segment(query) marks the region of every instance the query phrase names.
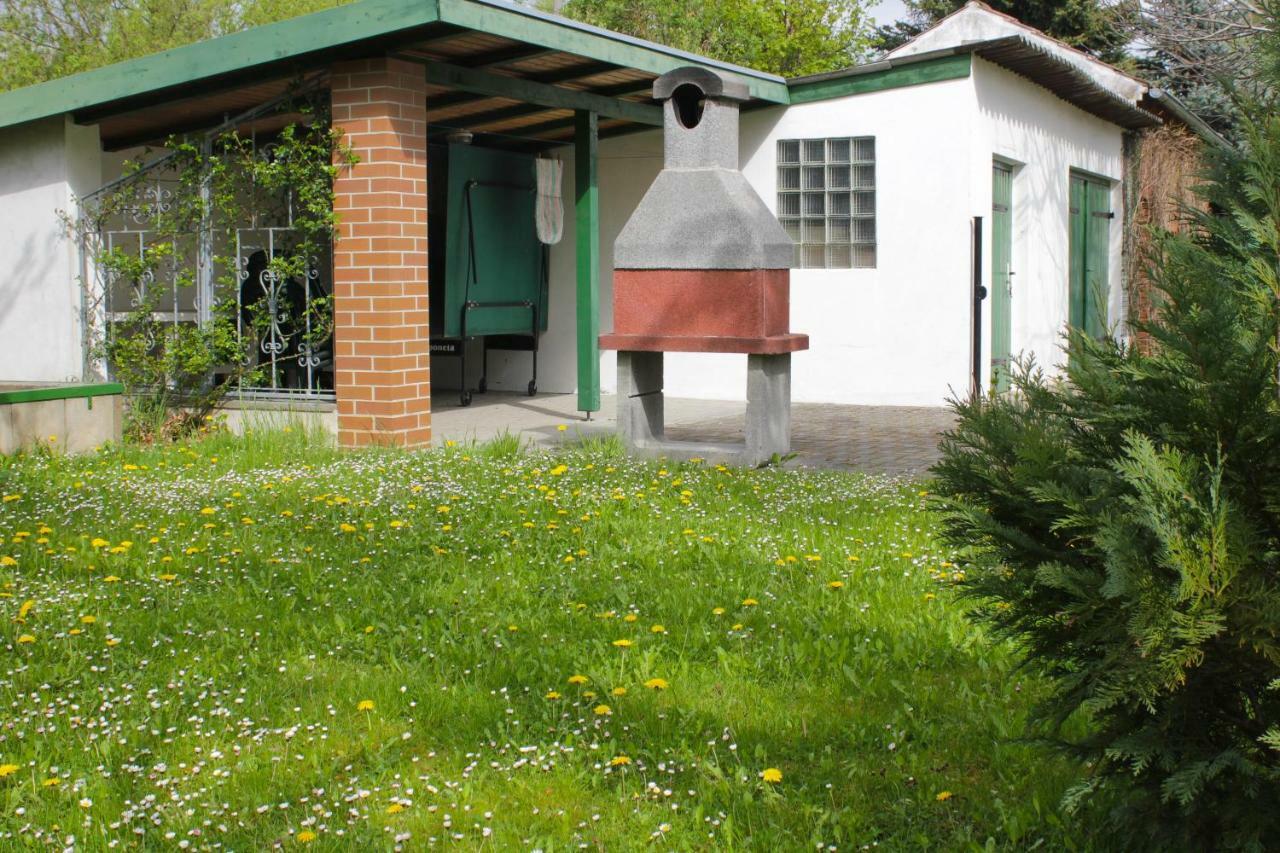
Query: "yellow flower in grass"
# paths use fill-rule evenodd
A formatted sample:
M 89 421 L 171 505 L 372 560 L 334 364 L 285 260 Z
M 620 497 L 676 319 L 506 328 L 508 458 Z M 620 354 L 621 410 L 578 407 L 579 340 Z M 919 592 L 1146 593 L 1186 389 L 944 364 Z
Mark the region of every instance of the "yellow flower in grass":
M 103 578 L 104 583 L 115 583 L 120 581 L 120 577 L 113 575 L 109 575 Z
M 11 556 L 6 555 L 4 556 L 0 556 L 0 566 L 7 567 L 18 566 L 18 561 Z
M 632 759 L 625 755 L 618 755 L 612 759 L 609 763 L 611 767 L 625 766 L 632 764 Z
M 666 632 L 665 627 L 661 624 L 653 624 L 650 629 L 651 633 L 657 634 L 661 634 Z
M 715 607 L 712 611 L 713 615 L 718 616 L 722 615 L 726 612 L 724 607 Z
M 603 704 L 598 704 L 592 711 L 598 716 L 607 716 L 612 714 L 612 710 L 610 706 Z
M 96 548 L 94 549 L 107 547 L 111 544 L 109 541 L 101 538 L 94 538 L 91 542 L 91 547 Z
M 351 533 L 356 532 L 357 528 L 355 526 L 348 523 L 341 523 L 338 528 L 344 533 Z
M 108 647 L 113 647 L 117 645 L 121 642 L 118 638 L 110 637 L 105 642 Z
M 953 793 L 948 790 L 943 790 L 934 797 L 937 802 L 945 802 L 953 797 Z
M 388 805 L 385 811 L 387 815 L 394 815 L 404 810 L 404 806 L 399 803 L 393 803 Z
M 177 579 L 177 575 L 169 573 L 158 575 L 158 580 L 165 582 L 169 582 L 173 581 Z
M 305 830 L 298 833 L 294 838 L 300 843 L 309 843 L 315 840 L 317 837 L 316 833 L 309 830 Z
M 374 702 L 370 699 L 359 700 L 357 704 L 357 711 L 366 712 L 374 710 Z
M 8 763 L 4 764 L 0 764 L 0 778 L 11 776 L 19 770 L 19 765 Z
M 634 645 L 632 640 L 626 638 L 623 638 L 612 641 L 612 645 L 621 648 L 628 648 Z
M 627 695 L 627 688 L 619 686 L 614 688 L 610 691 L 612 696 L 619 697 Z
M 568 678 L 568 683 L 578 685 L 585 684 L 588 680 L 587 676 L 580 674 L 574 674 Z
M 21 622 L 25 620 L 27 616 L 35 604 L 35 600 L 28 600 L 24 601 L 19 610 L 17 617 L 17 621 Z
M 779 768 L 768 768 L 763 770 L 760 775 L 763 781 L 770 784 L 779 784 L 782 780 L 782 774 Z
M 747 607 L 757 606 L 759 602 L 754 598 L 748 598 L 742 600 L 742 606 Z
M 61 785 L 61 779 L 55 777 L 51 777 L 46 779 L 41 783 L 43 787 L 55 787 Z
M 838 590 L 844 588 L 844 582 L 840 580 L 833 580 L 828 583 L 828 588 L 834 590 Z
M 656 677 L 648 680 L 643 684 L 646 688 L 659 691 L 668 689 L 669 684 L 665 679 Z
M 215 514 L 217 510 L 213 507 L 206 506 L 200 510 L 200 514 L 207 516 Z
M 545 696 L 546 700 L 557 700 L 561 698 L 561 695 L 558 691 L 552 690 L 547 692 Z
M 36 638 L 32 635 L 28 634 L 24 634 L 19 636 L 17 640 L 17 644 L 32 644 L 36 642 Z

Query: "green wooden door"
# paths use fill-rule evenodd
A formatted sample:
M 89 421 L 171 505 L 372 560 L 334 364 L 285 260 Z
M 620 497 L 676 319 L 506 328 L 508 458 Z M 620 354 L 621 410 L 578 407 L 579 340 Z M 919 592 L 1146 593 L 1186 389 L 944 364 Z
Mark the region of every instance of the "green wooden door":
M 992 203 L 992 238 L 990 291 L 991 295 L 991 386 L 998 392 L 1005 392 L 1009 386 L 1009 365 L 1012 350 L 1011 329 L 1013 208 L 1012 203 L 1013 172 L 1010 166 L 997 162 L 993 164 Z
M 1073 173 L 1070 179 L 1070 208 L 1069 321 L 1072 327 L 1080 329 L 1095 337 L 1101 337 L 1107 330 L 1109 295 L 1110 230 L 1112 217 L 1110 185 L 1104 181 Z

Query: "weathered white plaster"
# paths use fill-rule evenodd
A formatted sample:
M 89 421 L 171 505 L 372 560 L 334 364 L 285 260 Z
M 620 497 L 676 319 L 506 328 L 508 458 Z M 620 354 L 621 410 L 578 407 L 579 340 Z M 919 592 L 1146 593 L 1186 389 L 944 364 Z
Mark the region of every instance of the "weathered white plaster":
M 74 214 L 75 198 L 96 188 L 101 179 L 97 128 L 77 126 L 67 117 L 57 117 L 6 129 L 0 133 L 0 261 L 0 380 L 31 382 L 56 382 L 82 379 L 84 360 L 82 351 L 80 266 L 77 242 L 69 234 L 61 213 Z

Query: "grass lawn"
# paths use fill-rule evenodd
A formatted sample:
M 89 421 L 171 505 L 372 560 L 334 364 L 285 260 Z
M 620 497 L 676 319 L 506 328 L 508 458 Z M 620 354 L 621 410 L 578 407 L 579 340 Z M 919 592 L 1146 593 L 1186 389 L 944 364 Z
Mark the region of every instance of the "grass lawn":
M 468 849 L 889 849 L 1079 847 L 1056 810 L 1072 769 L 1016 740 L 1040 684 L 1015 668 L 1013 655 L 966 624 L 951 589 L 958 568 L 934 539 L 921 485 L 835 474 L 631 461 L 607 443 L 550 453 L 520 453 L 513 442 L 436 451 L 339 453 L 298 430 L 155 449 L 125 448 L 79 458 L 39 455 L 0 461 L 0 562 L 5 656 L 0 691 L 0 846 L 131 847 L 377 849 L 453 845 Z

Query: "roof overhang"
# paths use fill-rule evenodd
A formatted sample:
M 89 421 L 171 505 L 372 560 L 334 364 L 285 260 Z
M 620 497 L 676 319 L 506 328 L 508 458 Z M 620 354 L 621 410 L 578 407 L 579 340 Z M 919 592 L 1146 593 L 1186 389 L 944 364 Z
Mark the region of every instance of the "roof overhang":
M 978 56 L 1018 74 L 1083 110 L 1126 129 L 1134 130 L 1161 124 L 1159 118 L 1101 85 L 1074 65 L 1022 36 L 1015 36 L 972 42 L 927 52 L 893 57 L 842 71 L 789 80 L 792 103 L 821 100 L 883 89 L 967 77 L 971 72 L 971 57 Z
M 389 54 L 424 64 L 428 82 L 428 125 L 443 129 L 455 126 L 481 133 L 508 134 L 534 145 L 559 141 L 570 132 L 575 109 L 599 112 L 604 134 L 660 123 L 650 91 L 653 78 L 680 66 L 701 65 L 727 71 L 741 79 L 757 104 L 788 103 L 787 82 L 781 77 L 717 61 L 498 0 L 362 0 L 358 2 L 0 94 L 0 128 L 60 115 L 99 125 L 106 148 L 160 141 L 169 134 L 206 128 L 284 93 L 300 79 L 321 74 L 336 61 Z

